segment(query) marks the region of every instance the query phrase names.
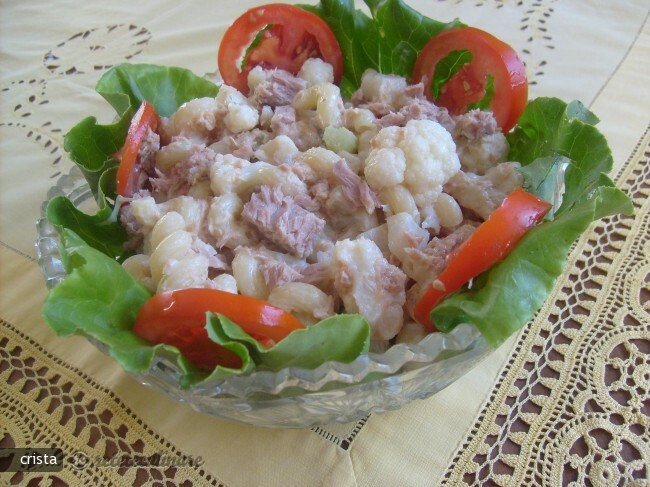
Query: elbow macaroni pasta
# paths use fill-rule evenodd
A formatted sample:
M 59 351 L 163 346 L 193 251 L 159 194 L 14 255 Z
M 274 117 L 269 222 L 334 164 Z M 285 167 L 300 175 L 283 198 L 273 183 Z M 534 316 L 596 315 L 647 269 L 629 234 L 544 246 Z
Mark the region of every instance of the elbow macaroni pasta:
M 254 257 L 249 249 L 244 247 L 237 251 L 232 263 L 232 267 L 233 275 L 236 281 L 237 287 L 241 293 L 259 299 L 265 299 L 269 296 L 269 291 L 260 268 L 259 262 Z

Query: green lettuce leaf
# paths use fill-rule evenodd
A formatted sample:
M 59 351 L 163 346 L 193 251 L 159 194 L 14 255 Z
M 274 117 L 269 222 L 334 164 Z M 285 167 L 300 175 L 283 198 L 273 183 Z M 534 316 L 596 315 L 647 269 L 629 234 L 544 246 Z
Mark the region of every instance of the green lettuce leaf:
M 431 85 L 431 91 L 433 98 L 437 100 L 439 97 L 443 86 L 466 64 L 471 63 L 473 56 L 471 52 L 467 50 L 454 50 L 440 60 L 436 66 Z
M 108 101 L 118 114 L 122 115 L 130 110 L 134 113 L 145 98 L 153 105 L 159 115 L 163 117 L 170 117 L 182 104 L 195 98 L 208 97 L 215 97 L 218 92 L 218 86 L 186 69 L 180 68 L 146 64 L 121 64 L 109 70 L 101 77 L 96 86 L 96 91 Z
M 92 247 L 113 258 L 121 260 L 128 255 L 124 248 L 124 243 L 128 237 L 125 230 L 117 219 L 117 214 L 106 194 L 115 196 L 115 175 L 117 168 L 113 167 L 104 172 L 101 178 L 96 199 L 98 203 L 99 209 L 95 214 L 91 215 L 77 208 L 71 200 L 62 196 L 57 196 L 50 201 L 46 209 L 46 217 L 56 228 L 72 230 Z
M 508 159 L 521 161 L 525 189 L 548 201 L 562 200 L 559 207 L 554 208 L 547 221 L 531 229 L 505 259 L 474 280 L 470 289 L 464 289 L 450 296 L 432 310 L 431 317 L 441 331 L 448 332 L 460 323 L 470 323 L 478 328 L 491 346 L 496 347 L 530 320 L 545 301 L 564 269 L 571 245 L 595 220 L 615 214 L 632 215 L 633 207 L 630 198 L 617 188 L 606 174 L 612 167 L 611 152 L 604 137 L 594 125 L 599 120 L 579 102 L 567 103 L 554 98 L 540 98 L 530 103 L 522 116 L 518 127 L 508 136 L 511 147 Z M 558 178 L 564 181 L 564 193 L 558 196 Z
M 561 207 L 554 210 L 557 215 L 568 210 L 574 205 L 591 197 L 598 186 L 602 174 L 610 173 L 613 163 L 611 151 L 604 136 L 594 125 L 599 119 L 578 101 L 568 103 L 555 98 L 539 98 L 529 103 L 515 130 L 507 135 L 510 146 L 509 159 L 519 161 L 524 167 L 535 162 L 539 167 L 544 163 L 537 159 L 543 158 L 548 171 L 544 171 L 542 167 L 537 168 L 534 175 L 530 171 L 524 171 L 527 187 L 544 187 L 544 178 L 551 176 L 558 171 L 552 167 L 559 162 L 557 158 L 561 156 L 569 161 L 564 177 L 565 187 Z
M 73 230 L 91 246 L 112 257 L 122 259 L 129 254 L 122 247 L 128 236 L 118 222 L 116 214 L 113 210 L 116 198 L 115 179 L 117 164 L 113 156 L 124 144 L 131 118 L 145 98 L 152 103 L 161 116 L 170 116 L 184 103 L 195 98 L 216 96 L 218 88 L 215 84 L 200 77 L 185 69 L 144 64 L 121 64 L 107 71 L 98 81 L 96 89 L 116 110 L 119 120 L 112 124 L 100 125 L 94 117 L 87 117 L 69 131 L 64 138 L 64 148 L 83 173 L 100 208 L 95 215 L 89 215 L 77 209 L 72 201 L 64 197 L 56 197 L 48 204 L 47 217 L 60 232 L 64 227 Z
M 370 326 L 360 315 L 339 315 L 328 318 L 313 326 L 293 333 L 270 349 L 265 348 L 233 322 L 224 316 L 207 313 L 206 328 L 212 340 L 237 354 L 242 359 L 242 367 L 237 369 L 218 366 L 211 372 L 206 372 L 187 361 L 176 347 L 165 345 L 153 345 L 133 333 L 132 329 L 139 309 L 152 293 L 136 281 L 118 262 L 90 246 L 70 229 L 63 229 L 61 253 L 69 276 L 49 292 L 42 310 L 43 316 L 53 330 L 61 336 L 79 334 L 94 338 L 105 346 L 109 355 L 122 365 L 125 370 L 136 373 L 149 369 L 156 355 L 163 355 L 176 362 L 183 373 L 179 379 L 181 387 L 187 389 L 208 381 L 249 373 L 257 369 L 276 371 L 288 367 L 314 368 L 327 361 L 350 362 L 369 350 Z
M 60 335 L 82 334 L 93 337 L 108 346 L 108 353 L 121 363 L 127 370 L 136 372 L 148 369 L 153 357 L 154 348 L 131 332 L 138 309 L 151 295 L 150 291 L 141 285 L 113 259 L 87 245 L 81 238 L 69 229 L 64 229 L 61 234 L 62 242 L 61 250 L 68 274 L 65 280 L 52 289 L 47 296 L 42 312 L 46 320 L 54 331 Z
M 342 51 L 344 63 L 341 91 L 345 96 L 349 96 L 360 87 L 361 76 L 365 70 L 371 68 L 383 73 L 392 73 L 410 78 L 417 55 L 425 44 L 433 37 L 444 30 L 462 25 L 458 20 L 447 23 L 436 21 L 424 16 L 400 0 L 364 0 L 370 11 L 371 18 L 360 10 L 355 9 L 353 0 L 322 0 L 317 6 L 299 5 L 304 9 L 319 15 L 331 28 L 338 40 Z
M 182 372 L 179 381 L 182 388 L 189 388 L 207 380 L 250 372 L 256 365 L 250 361 L 246 347 L 238 343 L 227 343 L 223 345 L 242 357 L 243 365 L 241 369 L 232 369 L 218 366 L 213 372 L 209 373 L 191 364 L 176 347 L 165 345 L 153 345 L 133 333 L 132 329 L 139 309 L 152 293 L 140 284 L 113 259 L 86 244 L 84 240 L 69 229 L 64 229 L 61 234 L 62 240 L 61 253 L 69 276 L 49 292 L 41 312 L 52 329 L 60 336 L 81 335 L 92 337 L 106 347 L 108 353 L 126 370 L 132 373 L 138 373 L 149 369 L 156 355 L 165 356 L 177 364 Z
M 363 354 L 368 353 L 370 341 L 370 326 L 362 316 L 353 314 L 341 314 L 329 317 L 312 326 L 295 331 L 269 349 L 264 347 L 236 324 L 223 315 L 209 317 L 207 326 L 208 334 L 215 342 L 223 346 L 238 342 L 247 348 L 249 355 L 261 370 L 278 371 L 288 367 L 315 368 L 327 361 L 350 362 Z
M 95 117 L 88 117 L 84 119 L 71 129 L 64 137 L 64 148 L 72 160 L 81 170 L 93 193 L 97 197 L 100 178 L 107 170 L 117 166 L 117 162 L 111 157 L 121 148 L 124 143 L 132 115 L 130 111 L 123 114 L 118 121 L 112 124 L 104 125 L 98 124 Z
M 523 237 L 508 257 L 475 280 L 470 290 L 461 291 L 447 298 L 432 311 L 431 317 L 440 331 L 448 332 L 460 323 L 468 323 L 477 327 L 491 346 L 496 347 L 527 323 L 542 305 L 554 287 L 556 280 L 563 272 L 572 243 L 581 235 L 596 218 L 620 212 L 620 202 L 627 197 L 616 188 L 599 188 L 596 197 L 584 202 L 553 220 L 536 226 Z

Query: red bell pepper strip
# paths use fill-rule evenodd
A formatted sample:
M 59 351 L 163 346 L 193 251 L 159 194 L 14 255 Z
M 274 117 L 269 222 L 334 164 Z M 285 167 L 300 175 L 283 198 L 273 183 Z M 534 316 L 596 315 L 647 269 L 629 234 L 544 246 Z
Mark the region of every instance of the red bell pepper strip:
M 120 160 L 120 163 L 116 177 L 117 181 L 117 193 L 124 197 L 131 197 L 139 188 L 137 188 L 140 168 L 136 165 L 140 148 L 149 128 L 154 131 L 158 129 L 159 117 L 154 108 L 150 103 L 144 100 L 136 113 L 132 119 L 124 145 L 115 156 Z
M 517 189 L 505 198 L 503 202 L 472 234 L 450 257 L 446 268 L 437 278 L 417 304 L 414 313 L 416 320 L 429 332 L 437 331 L 430 317 L 430 312 L 440 301 L 501 260 L 512 250 L 521 237 L 544 217 L 552 207 L 550 203 L 522 189 Z

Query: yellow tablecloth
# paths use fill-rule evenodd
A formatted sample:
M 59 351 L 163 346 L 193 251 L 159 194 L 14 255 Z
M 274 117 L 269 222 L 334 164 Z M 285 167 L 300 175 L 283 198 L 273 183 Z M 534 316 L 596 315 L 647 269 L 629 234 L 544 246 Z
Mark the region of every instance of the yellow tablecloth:
M 110 110 L 92 90 L 97 79 L 109 66 L 125 61 L 177 65 L 201 74 L 215 71 L 218 41 L 229 24 L 243 11 L 262 2 L 213 0 L 178 1 L 158 0 L 95 2 L 33 0 L 0 5 L 0 448 L 53 447 L 92 458 L 157 454 L 190 458 L 201 465 L 196 467 L 120 468 L 92 463 L 82 470 L 66 467 L 58 473 L 0 473 L 0 482 L 8 484 L 79 485 L 224 485 L 234 487 L 266 485 L 390 486 L 469 485 L 621 485 L 650 477 L 650 203 L 650 33 L 648 0 L 613 2 L 606 0 L 484 0 L 411 0 L 410 5 L 433 18 L 447 21 L 455 17 L 499 35 L 520 51 L 531 80 L 531 95 L 583 100 L 601 119 L 600 128 L 608 138 L 615 158 L 614 178 L 635 200 L 636 216 L 599 222 L 577 242 L 562 279 L 534 321 L 473 371 L 441 393 L 398 410 L 346 425 L 332 425 L 306 430 L 270 430 L 244 426 L 205 416 L 137 383 L 82 338 L 56 338 L 39 315 L 46 292 L 33 251 L 36 219 L 47 190 L 71 165 L 63 150 L 63 134 L 82 117 L 93 114 L 105 123 L 112 118 Z

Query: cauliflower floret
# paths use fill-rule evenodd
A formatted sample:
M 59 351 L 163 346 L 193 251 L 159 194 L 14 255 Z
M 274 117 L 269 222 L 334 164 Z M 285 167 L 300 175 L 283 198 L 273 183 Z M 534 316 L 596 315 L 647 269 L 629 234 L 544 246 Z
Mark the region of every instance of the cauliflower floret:
M 315 85 L 321 83 L 334 83 L 334 71 L 332 66 L 319 58 L 308 58 L 303 64 L 298 73 L 297 76 L 307 81 L 311 85 Z
M 202 141 L 208 140 L 210 135 L 217 127 L 219 119 L 218 115 L 219 109 L 219 104 L 215 98 L 206 97 L 191 100 L 181 106 L 172 116 L 167 119 L 161 119 L 161 133 L 163 141 L 169 141 L 172 137 L 181 136 L 191 139 Z
M 222 85 L 217 95 L 216 100 L 221 110 L 225 111 L 224 122 L 227 129 L 234 133 L 239 133 L 250 130 L 256 127 L 259 121 L 259 112 L 249 101 L 244 95 L 234 88 L 227 85 Z
M 423 209 L 434 204 L 441 192 L 444 184 L 459 171 L 460 165 L 455 145 L 450 133 L 439 123 L 429 120 L 411 120 L 403 127 L 389 127 L 382 129 L 372 141 L 372 148 L 365 161 L 364 173 L 371 188 L 379 192 L 397 184 L 403 184 L 411 193 L 419 209 Z
M 407 276 L 397 267 L 392 265 L 385 259 L 377 245 L 373 241 L 363 238 L 355 240 L 342 240 L 335 243 L 333 263 L 335 270 L 335 288 L 342 299 L 347 312 L 362 314 L 369 322 L 373 339 L 388 340 L 395 336 L 403 325 L 403 306 L 406 300 L 405 287 Z
M 399 147 L 392 147 L 384 148 L 382 147 L 370 153 L 365 162 L 364 174 L 370 187 L 377 191 L 381 191 L 384 189 L 403 183 L 406 169 L 406 158 L 404 153 Z

